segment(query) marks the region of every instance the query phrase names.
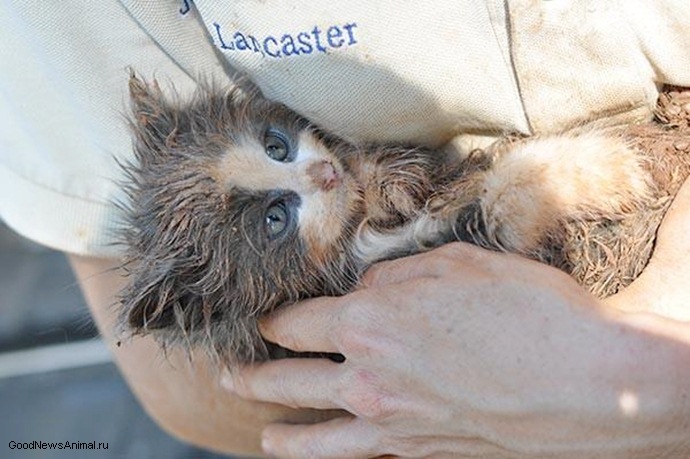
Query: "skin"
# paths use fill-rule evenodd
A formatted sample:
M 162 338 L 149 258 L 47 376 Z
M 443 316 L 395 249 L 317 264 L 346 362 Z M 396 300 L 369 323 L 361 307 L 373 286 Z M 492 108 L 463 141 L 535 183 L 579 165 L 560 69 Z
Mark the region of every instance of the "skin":
M 277 405 L 246 401 L 224 390 L 220 383 L 221 377 L 219 369 L 213 366 L 204 353 L 194 355 L 192 361 L 184 351 L 172 350 L 165 355 L 157 343 L 149 336 L 120 340 L 114 333 L 117 316 L 114 306 L 118 293 L 125 284 L 124 273 L 118 269 L 119 260 L 103 259 L 70 255 L 69 259 L 102 338 L 111 350 L 114 360 L 132 390 L 148 414 L 165 430 L 176 437 L 204 448 L 226 453 L 257 456 L 261 455 L 260 434 L 268 423 L 277 421 L 302 422 L 322 420 L 334 415 L 305 410 L 299 411 Z
M 111 331 L 114 321 L 111 304 L 123 282 L 120 272 L 107 270 L 117 261 L 70 257 L 94 316 L 120 368 L 147 411 L 167 430 L 186 440 L 215 450 L 240 454 L 257 454 L 261 449 L 275 457 L 369 457 L 391 453 L 404 457 L 597 458 L 686 457 L 690 449 L 690 306 L 686 305 L 690 235 L 690 183 L 685 184 L 662 226 L 654 258 L 642 276 L 625 291 L 602 304 L 557 270 L 513 256 L 492 253 L 462 244 L 452 244 L 422 255 L 378 264 L 367 273 L 363 288 L 345 297 L 313 299 L 283 310 L 263 323 L 262 330 L 267 338 L 292 349 L 342 352 L 348 360 L 342 365 L 322 360 L 279 361 L 245 368 L 233 376 L 215 372 L 200 354 L 190 361 L 175 350 L 165 358 L 151 338 L 134 338 L 117 347 Z M 341 408 L 353 414 L 308 426 L 303 424 L 338 416 L 335 412 L 316 413 L 258 401 L 303 408 Z
M 226 374 L 225 387 L 243 397 L 298 407 L 346 410 L 353 415 L 310 426 L 273 423 L 264 431 L 262 446 L 268 455 L 288 458 L 321 457 L 325 458 L 370 457 L 388 454 L 406 457 L 586 458 L 685 457 L 690 451 L 690 314 L 687 289 L 690 223 L 690 183 L 685 184 L 661 230 L 654 258 L 642 277 L 629 289 L 604 304 L 582 290 L 569 277 L 549 267 L 510 255 L 493 254 L 465 244 L 452 244 L 425 254 L 378 264 L 367 273 L 362 289 L 343 297 L 313 299 L 280 311 L 262 323 L 264 337 L 294 350 L 343 353 L 347 360 L 343 365 L 324 360 L 283 360 L 245 368 L 234 377 Z

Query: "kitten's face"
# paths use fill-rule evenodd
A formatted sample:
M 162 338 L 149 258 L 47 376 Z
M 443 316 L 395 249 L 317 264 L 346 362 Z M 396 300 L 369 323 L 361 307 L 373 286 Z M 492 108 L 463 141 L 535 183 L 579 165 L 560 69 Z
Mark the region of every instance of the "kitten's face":
M 254 194 L 262 197 L 266 207 L 263 213 L 248 213 L 247 218 L 253 219 L 259 233 L 263 235 L 268 245 L 281 246 L 282 242 L 297 237 L 305 247 L 307 256 L 311 257 L 317 264 L 326 262 L 344 238 L 349 239 L 353 219 L 361 217 L 361 199 L 359 189 L 351 174 L 336 156 L 308 129 L 296 129 L 273 123 L 239 137 L 235 145 L 227 146 L 209 172 L 220 186 L 231 192 Z M 285 250 L 295 250 L 289 244 Z
M 263 314 L 287 302 L 313 296 L 346 293 L 357 279 L 350 248 L 356 228 L 363 218 L 363 206 L 358 185 L 333 149 L 348 149 L 346 145 L 330 140 L 327 145 L 305 120 L 281 106 L 258 97 L 202 89 L 190 103 L 170 101 L 156 88 L 133 77 L 130 82 L 134 119 L 136 164 L 126 167 L 130 180 L 125 184 L 130 200 L 125 211 L 123 238 L 127 248 L 125 268 L 129 271 L 129 283 L 121 294 L 123 327 L 136 334 L 153 333 L 163 345 L 183 344 L 208 350 L 229 363 L 265 357 L 265 349 L 257 330 L 257 320 Z

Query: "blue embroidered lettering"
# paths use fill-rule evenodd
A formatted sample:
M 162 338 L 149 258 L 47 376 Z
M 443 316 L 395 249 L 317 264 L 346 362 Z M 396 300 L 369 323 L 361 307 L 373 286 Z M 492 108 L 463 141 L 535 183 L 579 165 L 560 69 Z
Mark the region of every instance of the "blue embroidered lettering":
M 236 32 L 233 37 L 234 39 L 236 49 L 242 51 L 240 50 L 245 50 L 249 49 L 249 45 L 246 40 L 245 36 L 240 32 Z
M 230 46 L 228 46 L 223 39 L 223 38 L 221 30 L 221 26 L 217 23 L 213 23 L 214 26 L 216 30 L 216 34 L 219 42 L 219 46 L 221 49 L 228 50 L 233 50 L 235 49 L 231 42 Z
M 252 35 L 247 35 L 247 38 L 249 38 L 251 42 L 253 51 L 260 54 L 265 57 L 264 51 L 263 50 L 258 40 Z
M 315 26 L 312 32 L 316 42 L 316 47 L 319 51 L 324 53 L 326 52 L 326 48 L 324 48 L 320 41 L 320 36 L 321 30 L 317 27 L 319 26 Z
M 338 48 L 342 46 L 345 40 L 342 38 L 342 31 L 339 27 L 335 26 L 330 26 L 327 32 L 328 44 L 334 48 Z
M 347 24 L 343 25 L 343 28 L 347 31 L 349 39 L 348 46 L 350 46 L 354 45 L 358 43 L 355 38 L 353 29 L 358 26 L 357 25 L 356 23 L 349 23 L 351 24 Z
M 306 54 L 312 54 L 313 48 L 310 42 L 311 37 L 308 33 L 304 32 L 300 32 L 297 37 L 298 41 L 301 45 L 299 49 L 301 53 Z
M 191 0 L 183 0 L 181 8 L 179 9 L 179 13 L 182 15 L 186 15 L 191 9 L 191 4 L 190 6 Z
M 270 36 L 268 36 L 268 37 L 264 39 L 263 47 L 266 54 L 267 54 L 272 57 L 276 58 L 280 58 L 281 56 L 280 51 L 271 52 L 268 47 L 268 43 L 271 42 L 275 45 L 276 49 L 278 48 L 278 43 L 276 39 Z
M 267 57 L 278 59 L 312 54 L 317 50 L 322 53 L 327 53 L 332 49 L 344 48 L 358 44 L 355 34 L 357 24 L 353 22 L 340 25 L 331 25 L 323 29 L 316 25 L 310 30 L 305 30 L 295 33 L 285 33 L 279 36 L 273 35 L 257 36 L 236 30 L 227 32 L 219 23 L 213 22 L 212 36 L 217 47 L 227 52 L 252 52 Z M 185 3 L 186 7 L 192 4 Z
M 282 51 L 284 56 L 298 55 L 299 53 L 295 46 L 294 40 L 291 35 L 286 34 L 281 37 Z

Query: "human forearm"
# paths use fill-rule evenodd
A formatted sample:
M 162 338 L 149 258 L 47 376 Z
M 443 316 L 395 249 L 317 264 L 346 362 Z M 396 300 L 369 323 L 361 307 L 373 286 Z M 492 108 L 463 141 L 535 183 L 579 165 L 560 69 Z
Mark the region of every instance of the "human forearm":
M 98 259 L 70 256 L 71 263 L 102 336 L 112 351 L 115 360 L 128 383 L 150 416 L 169 432 L 185 440 L 203 447 L 226 453 L 253 455 L 260 455 L 260 432 L 267 423 L 280 419 L 298 422 L 309 422 L 323 417 L 313 412 L 292 410 L 276 405 L 251 403 L 228 394 L 219 387 L 219 368 L 212 367 L 202 354 L 195 355 L 191 362 L 185 353 L 172 349 L 166 356 L 151 337 L 139 337 L 124 341 L 118 346 L 113 335 L 115 316 L 113 305 L 124 280 L 115 260 Z
M 688 401 L 690 397 L 690 283 L 690 181 L 686 181 L 673 203 L 660 229 L 653 257 L 642 275 L 630 286 L 620 293 L 606 300 L 607 307 L 617 309 L 624 312 L 617 315 L 613 309 L 609 309 L 618 325 L 620 351 L 619 368 L 609 368 L 610 376 L 615 385 L 622 388 L 619 402 L 621 410 L 631 420 L 644 420 L 648 426 L 646 436 L 651 436 L 650 443 L 666 441 L 670 444 L 682 444 L 684 439 L 686 447 L 690 449 L 690 407 Z
M 609 394 L 609 399 L 615 402 L 615 408 L 601 426 L 602 441 L 615 451 L 616 441 L 620 442 L 621 450 L 610 456 L 629 459 L 653 457 L 682 458 L 690 454 L 690 363 L 690 324 L 674 321 L 649 313 L 625 313 L 615 313 L 609 324 L 609 339 L 603 342 L 593 368 L 598 376 L 591 379 L 594 389 Z

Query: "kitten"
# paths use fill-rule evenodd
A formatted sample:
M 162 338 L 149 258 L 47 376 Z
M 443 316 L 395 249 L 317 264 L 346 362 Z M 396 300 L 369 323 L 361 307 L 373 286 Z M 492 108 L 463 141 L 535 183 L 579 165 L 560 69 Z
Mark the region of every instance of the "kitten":
M 133 114 L 131 125 L 135 140 L 135 162 L 126 166 L 128 202 L 124 207 L 127 285 L 121 293 L 122 327 L 134 334 L 153 334 L 164 347 L 175 345 L 202 349 L 229 365 L 275 356 L 256 330 L 258 318 L 276 308 L 308 297 L 344 294 L 353 288 L 366 267 L 377 261 L 426 250 L 454 240 L 468 241 L 492 249 L 519 253 L 564 269 L 598 296 L 610 295 L 637 276 L 651 253 L 654 234 L 669 201 L 648 169 L 656 163 L 635 152 L 620 135 L 584 134 L 505 142 L 487 152 L 477 151 L 462 160 L 432 149 L 381 145 L 354 145 L 328 134 L 280 104 L 265 100 L 259 93 L 236 88 L 224 92 L 201 87 L 190 102 L 165 97 L 156 83 L 148 84 L 133 76 L 129 80 Z

